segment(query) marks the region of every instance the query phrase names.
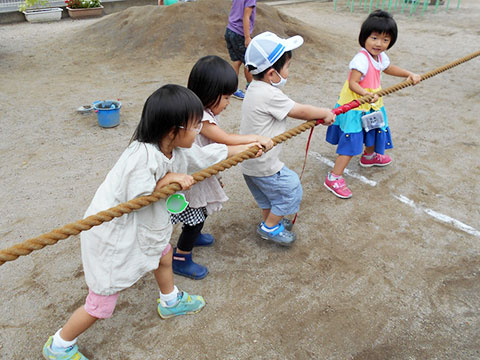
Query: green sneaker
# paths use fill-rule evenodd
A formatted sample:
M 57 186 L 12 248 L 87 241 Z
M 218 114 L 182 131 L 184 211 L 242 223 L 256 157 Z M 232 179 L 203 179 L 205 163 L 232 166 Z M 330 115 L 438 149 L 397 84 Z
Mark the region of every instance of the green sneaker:
M 50 336 L 48 340 L 45 344 L 43 348 L 43 357 L 48 360 L 89 360 L 85 356 L 78 351 L 78 347 L 79 346 L 75 345 L 69 348 L 64 352 L 53 352 L 51 347 L 53 340 L 53 336 Z
M 177 296 L 178 296 L 178 301 L 174 306 L 167 307 L 165 303 L 159 299 L 157 299 L 158 306 L 157 310 L 161 318 L 164 319 L 170 318 L 179 315 L 193 314 L 198 312 L 206 305 L 205 301 L 203 297 L 198 295 L 190 295 L 186 292 L 179 292 Z

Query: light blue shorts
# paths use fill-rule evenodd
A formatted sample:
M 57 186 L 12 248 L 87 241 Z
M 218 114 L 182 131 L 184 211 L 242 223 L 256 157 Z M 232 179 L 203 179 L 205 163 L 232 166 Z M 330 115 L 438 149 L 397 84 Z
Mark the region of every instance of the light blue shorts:
M 258 205 L 262 209 L 270 209 L 273 214 L 279 216 L 284 216 L 297 213 L 299 209 L 303 193 L 302 187 L 298 175 L 293 171 L 284 166 L 280 171 L 273 175 L 264 177 L 258 177 L 243 175 L 247 185 Z

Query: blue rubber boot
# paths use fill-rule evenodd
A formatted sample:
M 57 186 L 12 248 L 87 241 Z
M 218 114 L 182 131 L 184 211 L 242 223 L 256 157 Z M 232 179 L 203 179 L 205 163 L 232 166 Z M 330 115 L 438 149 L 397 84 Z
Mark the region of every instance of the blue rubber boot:
M 215 241 L 214 237 L 210 234 L 204 234 L 200 233 L 195 242 L 193 245 L 194 247 L 203 246 L 212 246 Z
M 208 268 L 202 265 L 193 262 L 192 258 L 192 254 L 178 254 L 175 247 L 173 255 L 172 267 L 175 274 L 198 280 L 202 279 L 207 276 L 208 272 Z

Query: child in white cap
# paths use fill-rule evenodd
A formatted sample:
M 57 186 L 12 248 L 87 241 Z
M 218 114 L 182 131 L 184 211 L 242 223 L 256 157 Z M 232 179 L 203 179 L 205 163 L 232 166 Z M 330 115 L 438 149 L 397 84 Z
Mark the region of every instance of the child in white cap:
M 296 103 L 283 93 L 281 89 L 285 84 L 289 75 L 289 66 L 292 56 L 292 51 L 303 44 L 303 38 L 298 35 L 285 40 L 270 32 L 265 32 L 254 37 L 247 48 L 244 62 L 253 76 L 253 80 L 247 90 L 242 107 L 242 118 L 240 130 L 241 134 L 257 134 L 268 137 L 273 137 L 286 131 L 286 120 L 287 116 L 298 119 L 307 120 L 322 119 L 325 126 L 334 122 L 335 117 L 329 109 Z M 283 217 L 298 212 L 302 196 L 302 188 L 298 175 L 286 167 L 280 159 L 282 145 L 278 145 L 259 158 L 244 161 L 241 166 L 245 181 L 262 212 L 263 221 L 257 228 L 257 233 L 264 239 L 273 241 L 282 245 L 289 246 L 296 240 L 296 236 L 291 230 L 293 222 Z

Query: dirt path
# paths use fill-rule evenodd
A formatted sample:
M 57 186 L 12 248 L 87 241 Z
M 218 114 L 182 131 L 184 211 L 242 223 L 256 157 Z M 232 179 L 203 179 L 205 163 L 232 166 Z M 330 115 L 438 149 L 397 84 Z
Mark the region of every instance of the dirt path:
M 325 127 L 316 129 L 303 182 L 304 198 L 296 229 L 299 240 L 289 251 L 259 240 L 254 233 L 260 215 L 236 167 L 223 174 L 230 200 L 223 211 L 209 218 L 206 227 L 218 240 L 213 248 L 195 250 L 195 260 L 208 266 L 211 273 L 202 282 L 176 277 L 178 287 L 205 296 L 208 306 L 199 314 L 161 322 L 155 310 L 157 291 L 153 276 L 148 275 L 121 295 L 113 319 L 98 323 L 79 339 L 80 349 L 92 359 L 479 359 L 480 256 L 480 161 L 479 123 L 480 105 L 480 59 L 476 59 L 385 99 L 395 146 L 390 152 L 394 164 L 381 170 L 362 169 L 355 160 L 349 166 L 352 175 L 346 177 L 355 197 L 344 202 L 323 188 L 323 179 L 335 157 L 335 149 L 324 141 Z M 210 52 L 226 57 L 219 28 L 224 28 L 228 4 L 212 10 L 212 18 L 204 17 L 199 4 L 189 3 L 163 9 L 144 7 L 148 15 L 142 18 L 140 8 L 94 20 L 71 21 L 67 19 L 51 24 L 17 24 L 0 26 L 0 62 L 3 72 L 0 84 L 0 247 L 7 247 L 81 218 L 99 184 L 128 143 L 139 118 L 144 101 L 157 87 L 170 82 L 185 84 L 193 62 Z M 0 267 L 0 359 L 38 359 L 44 342 L 84 300 L 87 290 L 83 276 L 78 237 L 73 237 Z M 304 47 L 295 52 L 286 93 L 296 101 L 332 107 L 347 74 L 348 62 L 357 50 L 356 38 L 365 13 L 350 13 L 341 7 L 334 13 L 332 3 L 312 2 L 274 7 L 282 12 L 279 17 L 266 6 L 261 7 L 257 32 L 273 26 L 275 31 L 298 29 L 309 38 Z M 421 74 L 480 49 L 479 1 L 463 0 L 459 10 L 413 17 L 396 13 L 400 37 L 389 53 L 392 62 Z M 120 127 L 106 130 L 98 127 L 95 115 L 76 114 L 77 106 L 108 98 L 118 98 L 123 102 Z M 198 38 L 185 36 L 181 24 L 170 32 L 146 27 L 144 23 L 190 11 L 199 15 L 191 20 L 194 29 L 207 40 L 204 51 L 185 49 Z M 286 142 L 283 159 L 291 169 L 301 171 L 307 133 Z M 224 129 L 238 132 L 241 102 L 234 101 L 221 117 Z M 170 52 L 155 53 L 159 41 L 177 35 L 182 44 Z M 122 45 L 108 43 L 102 48 L 98 43 L 117 36 Z M 384 76 L 384 88 L 402 80 Z M 136 41 L 140 35 L 151 38 L 153 46 Z M 136 26 L 137 31 L 120 32 L 121 26 Z M 131 49 L 122 55 L 121 47 Z

